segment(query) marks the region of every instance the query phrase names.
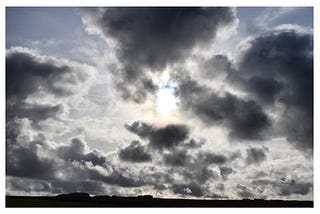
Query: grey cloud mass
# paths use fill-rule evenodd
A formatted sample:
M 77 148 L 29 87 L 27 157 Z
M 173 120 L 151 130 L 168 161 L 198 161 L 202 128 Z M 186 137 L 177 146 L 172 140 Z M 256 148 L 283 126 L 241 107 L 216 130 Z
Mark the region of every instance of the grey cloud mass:
M 290 182 L 280 185 L 280 195 L 284 195 L 285 196 L 293 194 L 298 194 L 305 195 L 309 193 L 312 189 L 312 183 L 308 182 L 301 182 L 301 183 L 294 181 L 296 180 L 291 180 Z
M 101 8 L 97 9 L 93 8 L 87 10 L 95 25 L 100 29 L 106 37 L 114 39 L 118 43 L 117 55 L 122 67 L 118 72 L 121 79 L 118 84 L 123 92 L 123 97 L 130 98 L 137 102 L 143 102 L 147 94 L 148 90 L 144 90 L 140 87 L 147 80 L 154 90 L 152 82 L 147 76 L 147 71 L 156 72 L 160 72 L 169 64 L 173 64 L 184 59 L 196 45 L 204 45 L 214 39 L 218 28 L 232 23 L 236 19 L 233 8 L 194 8 L 190 7 L 186 8 Z
M 132 162 L 147 162 L 152 160 L 152 156 L 148 153 L 145 150 L 144 146 L 141 145 L 139 141 L 133 140 L 129 146 L 124 148 L 120 150 L 119 154 L 119 158 L 122 160 Z
M 54 105 L 32 104 L 24 102 L 19 102 L 19 103 L 12 105 L 8 105 L 7 108 L 7 118 L 10 119 L 15 117 L 22 118 L 27 118 L 31 121 L 32 121 L 33 125 L 38 126 L 38 122 L 45 120 L 49 118 L 54 118 L 60 113 L 63 111 L 63 107 L 61 104 L 55 105 Z
M 298 182 L 294 179 L 288 180 L 283 181 L 278 179 L 279 180 L 276 180 L 257 179 L 251 183 L 257 187 L 263 187 L 263 189 L 275 188 L 278 192 L 280 196 L 300 195 L 305 195 L 311 192 L 312 192 L 312 186 L 313 186 L 311 182 L 303 182 L 305 181 Z
M 189 133 L 189 129 L 187 126 L 183 125 L 174 125 L 170 124 L 165 126 L 166 127 L 157 128 L 143 122 L 139 121 L 135 121 L 134 123 L 130 124 L 125 124 L 125 128 L 129 131 L 135 134 L 136 134 L 143 139 L 147 139 L 149 140 L 149 144 L 152 148 L 162 151 L 160 150 L 166 149 L 170 149 L 180 144 L 185 140 L 188 138 Z
M 307 151 L 313 148 L 313 36 L 307 33 L 303 33 L 292 30 L 283 30 L 264 33 L 250 41 L 251 46 L 244 53 L 238 66 L 239 68 L 238 72 L 230 74 L 230 78 L 234 84 L 241 83 L 250 94 L 254 95 L 257 101 L 263 104 L 274 104 L 275 102 L 283 104 L 286 109 L 281 116 L 280 125 L 282 133 L 286 135 L 288 140 L 293 142 L 299 149 Z
M 50 58 L 46 59 L 27 50 L 17 49 L 15 50 L 11 50 L 7 53 L 6 60 L 6 95 L 8 103 L 24 100 L 30 95 L 36 92 L 43 90 L 58 96 L 67 96 L 75 92 L 68 86 L 72 85 L 76 85 L 85 81 L 89 74 L 77 68 L 73 67 Z
M 59 156 L 67 161 L 75 161 L 73 160 L 80 161 L 90 162 L 94 165 L 98 165 L 103 166 L 106 162 L 106 157 L 102 154 L 99 153 L 99 151 L 95 150 L 88 152 L 86 150 L 86 145 L 84 142 L 77 138 L 72 138 L 71 141 L 70 145 L 66 146 L 62 146 L 57 149 L 57 153 Z
M 19 142 L 19 137 L 21 133 L 21 126 L 18 122 L 14 120 L 6 121 L 6 174 L 20 177 L 24 177 L 40 179 L 49 179 L 53 177 L 55 166 L 52 160 L 47 158 L 42 158 L 37 155 L 37 151 L 40 146 L 42 146 L 42 141 Z
M 265 160 L 266 160 L 267 156 L 266 153 L 268 152 L 268 148 L 264 147 L 262 148 L 251 148 L 247 149 L 247 156 L 246 160 L 247 164 L 258 164 L 258 165 Z
M 253 192 L 248 187 L 244 185 L 239 184 L 236 186 L 237 192 L 238 190 L 238 195 L 243 198 L 247 199 L 254 198 L 255 196 Z
M 123 173 L 122 169 L 120 169 L 111 165 L 106 156 L 97 150 L 87 151 L 87 144 L 79 139 L 73 138 L 69 144 L 57 146 L 58 145 L 53 145 L 43 136 L 39 136 L 37 140 L 28 142 L 26 137 L 21 137 L 22 133 L 17 131 L 18 123 L 7 129 L 7 157 L 6 172 L 8 176 L 14 176 L 38 179 L 43 179 L 51 181 L 63 183 L 65 179 L 61 179 L 61 176 L 74 181 L 80 182 L 87 179 L 98 182 L 115 185 L 123 187 L 133 187 L 143 185 L 145 182 L 138 178 L 136 179 L 128 177 Z M 99 171 L 99 166 L 106 170 L 104 174 Z M 67 181 L 64 185 L 70 185 Z M 65 192 L 68 188 L 66 186 Z
M 219 95 L 205 86 L 201 86 L 198 82 L 189 78 L 180 78 L 180 84 L 177 90 L 177 95 L 181 100 L 182 107 L 193 112 L 198 117 L 208 125 L 219 125 L 221 124 L 230 128 L 229 135 L 230 137 L 241 140 L 261 140 L 266 138 L 265 133 L 267 129 L 271 126 L 271 121 L 260 105 L 252 100 L 245 100 L 226 92 L 224 96 Z
M 188 164 L 191 159 L 191 156 L 187 154 L 188 153 L 184 150 L 180 150 L 182 151 L 175 151 L 169 154 L 165 154 L 164 157 L 164 163 L 168 165 L 179 167 L 180 166 L 184 166 Z
M 58 97 L 66 97 L 76 93 L 80 90 L 81 84 L 85 83 L 90 75 L 88 67 L 71 63 L 67 64 L 65 61 L 46 56 L 42 56 L 31 50 L 17 47 L 8 50 L 6 56 L 6 104 L 7 120 L 11 120 L 16 117 L 19 118 L 27 118 L 36 125 L 41 121 L 50 118 L 54 118 L 63 111 L 63 107 L 60 103 L 55 105 L 49 104 L 32 103 L 27 99 L 39 93 L 44 93 Z
M 206 152 L 202 153 L 199 153 L 198 156 L 199 159 L 202 160 L 202 161 L 204 165 L 213 164 L 222 164 L 226 163 L 227 159 L 227 157 L 223 155 L 219 154 L 212 153 Z
M 208 78 L 216 79 L 223 75 L 222 79 L 228 81 L 232 86 L 245 91 L 247 94 L 247 100 L 241 99 L 232 94 L 228 94 L 224 97 L 209 93 L 209 89 L 201 85 L 201 82 L 197 82 L 189 78 L 179 78 L 183 79 L 178 90 L 178 94 L 182 99 L 182 103 L 185 108 L 190 109 L 202 120 L 209 124 L 216 123 L 223 123 L 229 119 L 222 114 L 232 115 L 228 126 L 231 128 L 230 135 L 239 139 L 261 139 L 266 136 L 262 134 L 266 128 L 274 128 L 274 135 L 285 135 L 288 140 L 299 149 L 311 153 L 313 146 L 313 36 L 309 33 L 292 29 L 285 30 L 271 30 L 258 35 L 247 42 L 248 47 L 245 51 L 241 52 L 237 64 L 235 64 L 225 55 L 221 54 L 215 55 L 202 63 L 201 74 Z M 285 109 L 280 113 L 278 121 L 273 121 L 263 112 L 267 109 L 278 108 L 279 104 Z M 236 111 L 229 114 L 229 110 L 234 106 Z M 206 101 L 202 101 L 201 97 L 207 97 Z M 236 115 L 239 110 L 244 115 Z M 243 113 L 245 109 L 249 109 L 246 114 Z M 249 118 L 259 118 L 261 119 L 250 120 Z M 189 96 L 190 92 L 195 95 Z M 243 131 L 241 127 L 245 127 Z
M 227 179 L 229 175 L 233 172 L 233 169 L 229 167 L 223 166 L 219 166 L 220 172 L 221 175 L 223 179 Z
M 206 78 L 213 78 L 215 79 L 219 77 L 224 78 L 228 75 L 228 73 L 234 69 L 233 66 L 228 57 L 222 54 L 217 54 L 219 55 L 215 55 L 209 59 L 201 63 L 201 75 L 202 75 Z
M 199 197 L 204 195 L 204 192 L 202 188 L 196 183 L 192 183 L 188 184 L 176 184 L 172 186 L 173 192 L 178 194 L 185 195 L 189 195 Z

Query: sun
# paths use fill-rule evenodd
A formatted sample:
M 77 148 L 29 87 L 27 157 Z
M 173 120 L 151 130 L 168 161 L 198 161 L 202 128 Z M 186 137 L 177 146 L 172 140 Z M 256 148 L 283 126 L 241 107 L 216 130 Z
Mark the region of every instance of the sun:
M 175 89 L 174 91 L 174 86 L 170 85 L 171 84 L 166 84 L 158 90 L 157 97 L 157 111 L 164 117 L 169 117 L 172 112 L 177 108 L 177 104 L 178 100 L 176 96 L 174 95 Z

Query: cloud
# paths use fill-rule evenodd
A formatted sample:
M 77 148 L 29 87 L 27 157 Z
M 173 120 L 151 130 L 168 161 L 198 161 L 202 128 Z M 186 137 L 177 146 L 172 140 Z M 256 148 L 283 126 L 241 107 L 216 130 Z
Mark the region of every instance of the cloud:
M 207 59 L 202 62 L 201 73 L 205 78 L 214 79 L 221 77 L 229 86 L 245 94 L 241 98 L 227 92 L 222 95 L 215 92 L 210 92 L 209 88 L 203 86 L 201 81 L 196 81 L 187 76 L 176 78 L 180 84 L 177 94 L 182 100 L 183 107 L 195 113 L 201 120 L 210 125 L 216 125 L 223 124 L 230 129 L 229 136 L 245 140 L 253 139 L 257 140 L 266 138 L 266 136 L 286 136 L 288 140 L 300 150 L 310 152 L 313 147 L 313 42 L 312 31 L 308 31 L 298 26 L 294 28 L 282 26 L 259 34 L 246 41 L 247 48 L 239 52 L 236 60 L 232 61 L 225 55 L 219 54 Z M 273 112 L 273 119 L 264 112 Z
M 135 178 L 124 175 L 123 176 L 124 172 L 120 169 L 113 165 L 111 173 L 107 174 L 109 175 L 104 175 L 98 171 L 93 169 L 86 169 L 85 173 L 88 177 L 90 179 L 94 180 L 101 181 L 107 184 L 116 185 L 122 187 L 138 187 L 146 185 L 146 183 L 143 178 Z
M 80 181 L 87 180 L 101 182 L 111 185 L 115 185 L 123 187 L 134 187 L 146 185 L 142 178 L 132 178 L 125 175 L 125 169 L 111 163 L 103 153 L 97 150 L 89 150 L 88 145 L 83 141 L 77 138 L 72 138 L 69 144 L 57 144 L 46 139 L 44 135 L 29 136 L 28 133 L 24 133 L 22 128 L 21 119 L 16 119 L 11 121 L 7 122 L 6 137 L 6 152 L 7 156 L 6 169 L 6 175 L 11 176 L 27 178 L 40 179 L 51 181 L 64 182 L 67 180 Z
M 251 198 L 255 198 L 255 194 L 254 194 L 251 189 L 244 185 L 238 184 L 237 183 L 236 188 L 237 192 L 240 197 L 246 199 Z
M 142 138 L 148 138 L 149 135 L 154 131 L 154 127 L 146 123 L 140 121 L 136 121 L 131 124 L 125 124 L 124 127 L 129 131 L 137 135 Z
M 183 177 L 183 181 L 186 181 L 196 183 L 200 185 L 209 183 L 219 179 L 221 173 L 221 177 L 225 178 L 232 172 L 229 172 L 229 167 L 222 166 L 224 164 L 228 164 L 228 159 L 225 155 L 218 154 L 211 152 L 200 151 L 196 152 L 192 152 L 188 149 L 180 149 L 182 148 L 173 150 L 166 154 L 163 154 L 163 161 L 166 166 L 169 167 L 170 174 L 178 175 Z M 219 175 L 218 166 L 220 169 L 221 165 L 221 171 Z
M 250 165 L 251 164 L 255 164 L 259 165 L 261 162 L 265 161 L 267 157 L 266 153 L 268 152 L 268 148 L 265 147 L 261 148 L 256 148 L 252 147 L 248 149 L 247 150 L 247 154 L 246 163 Z
M 265 104 L 272 104 L 275 102 L 275 98 L 281 91 L 283 87 L 282 83 L 274 79 L 265 79 L 257 77 L 253 77 L 246 83 L 246 87 L 248 91 L 253 92 L 251 93 L 259 94 L 258 100 Z M 261 97 L 263 99 L 259 99 Z
M 219 154 L 211 153 L 213 152 L 199 152 L 198 155 L 198 159 L 201 160 L 204 165 L 217 164 L 223 164 L 227 162 L 227 157 L 223 155 Z
M 188 184 L 176 184 L 172 185 L 172 191 L 177 194 L 183 195 L 187 195 L 199 197 L 204 196 L 205 193 L 201 187 L 201 186 L 196 183 L 190 183 Z
M 32 122 L 34 126 L 39 128 L 39 122 L 51 118 L 56 118 L 57 115 L 63 112 L 62 98 L 78 93 L 84 88 L 83 84 L 87 83 L 94 69 L 86 65 L 73 62 L 63 59 L 58 59 L 53 57 L 42 55 L 33 50 L 20 47 L 12 47 L 6 51 L 6 120 L 11 120 L 16 117 L 19 118 L 27 118 Z M 54 104 L 46 98 L 49 96 L 54 96 Z M 41 104 L 36 98 L 41 96 Z
M 106 194 L 106 192 L 110 193 L 104 183 L 99 181 L 85 180 L 79 181 L 75 180 L 71 181 L 43 180 L 39 180 L 7 176 L 6 181 L 6 188 L 9 193 L 16 195 L 23 195 L 21 196 L 30 195 L 38 196 L 43 195 L 49 195 L 53 196 L 58 194 L 76 192 L 85 192 L 90 194 L 99 195 Z
M 154 149 L 161 151 L 164 149 L 170 149 L 180 144 L 185 140 L 188 138 L 189 133 L 189 129 L 187 126 L 183 125 L 175 125 L 171 124 L 164 126 L 166 127 L 157 128 L 145 123 L 140 121 L 137 121 L 131 124 L 125 124 L 125 128 L 129 131 L 135 134 L 136 134 L 143 139 L 148 139 L 149 141 L 149 146 L 153 148 Z
M 302 181 L 299 182 L 293 179 L 284 181 L 280 180 L 261 179 L 257 179 L 252 182 L 252 183 L 256 188 L 261 187 L 264 189 L 272 188 L 276 191 L 277 191 L 279 196 L 303 195 L 306 195 L 312 192 L 312 188 L 313 186 L 311 182 L 306 182 Z
M 191 158 L 191 156 L 187 154 L 188 153 L 184 150 L 180 150 L 182 151 L 175 151 L 169 154 L 165 154 L 163 157 L 164 159 L 164 163 L 167 165 L 179 167 L 177 166 L 186 166 L 189 162 Z
M 237 96 L 227 92 L 222 96 L 204 86 L 199 85 L 199 83 L 187 77 L 180 77 L 175 79 L 180 83 L 177 90 L 177 95 L 180 98 L 182 107 L 193 112 L 196 116 L 209 126 L 216 125 L 223 125 L 229 128 L 229 137 L 241 140 L 261 140 L 266 138 L 265 133 L 271 125 L 271 121 L 260 105 L 252 100 L 248 100 L 237 97 Z
M 6 187 L 7 195 L 19 195 L 23 196 L 28 195 L 33 195 L 37 196 L 44 195 L 50 195 L 51 193 L 51 187 L 49 181 L 30 179 L 23 178 L 8 176 L 6 176 Z
M 40 142 L 31 142 L 25 147 L 12 147 L 7 150 L 6 174 L 14 176 L 23 177 L 42 179 L 51 179 L 54 175 L 55 166 L 52 160 L 44 158 L 40 158 L 36 153 L 38 144 Z
M 280 186 L 280 195 L 285 196 L 287 196 L 293 194 L 297 194 L 304 195 L 308 194 L 311 190 L 313 185 L 309 182 L 301 182 L 299 183 L 294 180 L 291 181 L 291 182 L 281 185 Z
M 90 162 L 94 165 L 98 165 L 103 166 L 106 164 L 106 157 L 102 154 L 99 151 L 95 150 L 89 152 L 85 151 L 87 150 L 87 144 L 81 140 L 77 138 L 72 138 L 70 144 L 65 146 L 60 146 L 57 150 L 57 154 L 62 158 L 67 161 L 81 161 Z
M 54 118 L 60 113 L 64 110 L 61 104 L 55 105 L 32 104 L 24 102 L 20 102 L 19 104 L 13 105 L 8 108 L 7 109 L 6 114 L 7 120 L 9 120 L 15 117 L 22 118 L 26 118 L 30 119 L 33 123 L 34 125 L 38 125 L 39 121 L 45 120 L 49 118 Z
M 79 89 L 81 84 L 87 80 L 90 70 L 88 67 L 72 62 L 67 63 L 67 60 L 61 60 L 51 57 L 39 55 L 37 52 L 29 49 L 19 47 L 15 47 L 8 50 L 6 56 L 6 98 L 9 103 L 24 100 L 30 95 L 40 91 L 44 91 L 57 96 L 68 96 L 78 91 L 75 90 Z
M 24 139 L 19 137 L 21 134 L 21 125 L 13 120 L 6 123 L 6 175 L 9 175 L 21 177 L 25 177 L 41 179 L 50 179 L 54 174 L 55 166 L 52 159 L 39 157 L 37 153 L 38 148 L 42 146 L 42 142 L 38 140 L 34 140 L 29 142 L 24 142 Z
M 180 145 L 186 148 L 188 148 L 193 149 L 202 147 L 205 143 L 206 141 L 205 139 L 201 139 L 198 143 L 196 140 L 192 139 L 190 139 L 190 140 Z
M 219 166 L 221 177 L 222 175 L 222 178 L 226 180 L 228 177 L 233 171 L 234 170 L 230 167 L 223 166 Z
M 200 74 L 205 78 L 215 79 L 219 77 L 224 79 L 233 68 L 233 64 L 230 61 L 228 57 L 222 54 L 218 54 L 216 55 L 215 55 L 209 59 L 201 63 L 201 72 Z
M 281 118 L 278 125 L 278 130 L 287 137 L 287 139 L 295 144 L 297 148 L 305 151 L 312 150 L 313 146 L 313 39 L 312 34 L 300 32 L 293 29 L 284 29 L 266 32 L 249 41 L 250 47 L 243 53 L 238 66 L 238 72 L 232 74 L 231 79 L 242 84 L 245 89 L 259 102 L 263 104 L 272 104 L 279 103 L 283 105 L 285 110 L 279 117 Z
M 203 46 L 214 39 L 218 29 L 232 23 L 235 19 L 235 10 L 231 8 L 224 8 L 220 7 L 210 8 L 131 8 L 118 8 L 90 8 L 85 11 L 83 19 L 84 23 L 88 26 L 93 25 L 102 33 L 104 37 L 113 39 L 117 45 L 117 56 L 121 66 L 116 72 L 121 79 L 118 82 L 119 89 L 123 92 L 123 97 L 128 98 L 132 98 L 137 102 L 143 102 L 150 88 L 143 85 L 145 80 L 151 83 L 147 85 L 154 85 L 148 73 L 162 72 L 167 65 L 182 61 L 188 56 L 193 48 L 197 46 Z M 154 86 L 150 89 L 154 90 Z
M 152 161 L 152 157 L 149 153 L 145 152 L 145 150 L 144 146 L 141 145 L 139 141 L 134 140 L 131 143 L 128 147 L 124 148 L 119 151 L 119 158 L 124 161 L 133 162 L 147 162 Z

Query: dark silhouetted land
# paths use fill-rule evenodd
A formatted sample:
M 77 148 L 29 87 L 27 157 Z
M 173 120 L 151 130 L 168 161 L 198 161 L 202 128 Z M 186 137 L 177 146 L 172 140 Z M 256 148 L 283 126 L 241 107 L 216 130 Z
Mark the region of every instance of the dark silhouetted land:
M 64 194 L 53 197 L 40 197 L 18 196 L 6 196 L 6 207 L 313 207 L 313 201 L 293 201 L 271 200 L 221 200 L 204 200 L 182 199 L 172 199 L 154 198 L 151 196 L 124 197 L 112 196 L 95 196 L 91 197 L 86 193 L 73 193 L 69 194 Z

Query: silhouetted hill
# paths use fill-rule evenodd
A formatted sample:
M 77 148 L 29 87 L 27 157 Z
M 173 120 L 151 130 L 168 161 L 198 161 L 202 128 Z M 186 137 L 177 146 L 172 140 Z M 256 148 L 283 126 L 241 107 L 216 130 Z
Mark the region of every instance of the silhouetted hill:
M 73 198 L 88 198 L 91 196 L 87 193 L 83 193 L 77 192 L 76 193 L 62 194 L 55 196 L 58 198 L 66 198 L 64 199 Z
M 6 207 L 313 207 L 313 201 L 293 201 L 271 200 L 265 200 L 257 199 L 251 200 L 247 199 L 243 200 L 204 200 L 184 199 L 154 198 L 150 195 L 139 196 L 135 197 L 123 197 L 103 195 L 104 196 L 95 196 L 91 197 L 88 193 L 72 193 L 68 194 L 57 195 L 56 197 L 39 197 L 17 196 L 6 196 Z

